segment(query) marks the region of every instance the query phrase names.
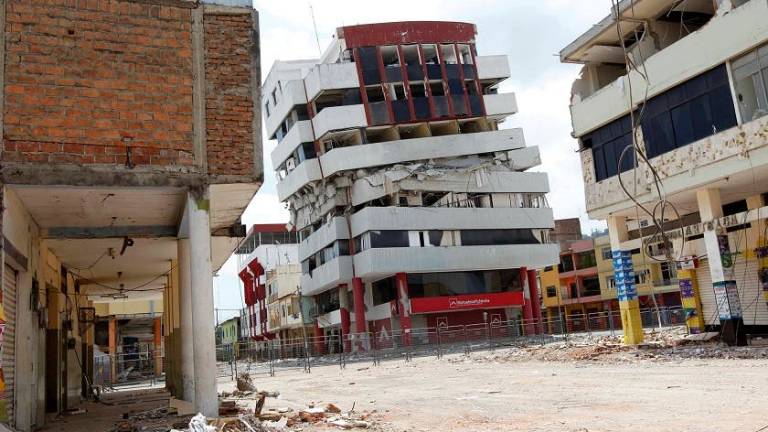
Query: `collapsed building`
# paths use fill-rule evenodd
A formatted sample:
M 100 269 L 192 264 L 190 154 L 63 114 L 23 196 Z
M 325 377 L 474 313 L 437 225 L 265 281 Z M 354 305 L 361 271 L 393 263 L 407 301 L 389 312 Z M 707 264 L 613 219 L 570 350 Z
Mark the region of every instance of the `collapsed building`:
M 238 219 L 262 183 L 258 18 L 249 1 L 104 0 L 96 1 L 35 1 L 9 0 L 0 4 L 0 110 L 1 149 L 2 257 L 0 421 L 20 431 L 36 430 L 45 424 L 47 415 L 73 410 L 94 393 L 95 378 L 116 386 L 126 360 L 137 365 L 153 361 L 155 373 L 165 373 L 167 389 L 210 417 L 218 414 L 214 338 L 213 271 L 223 264 L 246 232 Z
M 640 343 L 643 338 L 636 282 L 638 274 L 633 263 L 667 263 L 676 268 L 675 276 L 691 333 L 717 329 L 729 344 L 744 344 L 748 334 L 765 333 L 768 325 L 768 245 L 765 233 L 768 190 L 768 23 L 768 3 L 761 0 L 625 0 L 618 3 L 607 17 L 585 32 L 560 52 L 562 62 L 584 64 L 580 77 L 574 82 L 571 106 L 573 134 L 579 141 L 587 210 L 591 219 L 607 219 L 615 274 L 615 282 L 627 343 Z
M 540 318 L 535 269 L 557 262 L 558 247 L 548 239 L 555 222 L 544 195 L 548 192 L 547 174 L 526 171 L 540 164 L 538 147 L 527 147 L 521 129 L 500 129 L 502 121 L 518 111 L 514 93 L 499 93 L 499 84 L 510 76 L 507 56 L 477 56 L 475 44 L 476 26 L 458 22 L 394 22 L 337 28 L 334 40 L 319 60 L 276 61 L 264 83 L 262 101 L 268 138 L 279 141 L 271 157 L 278 176 L 278 199 L 287 203 L 291 214 L 290 227 L 300 232 L 301 294 L 314 298 L 313 321 L 320 346 L 324 337 L 334 337 L 338 349 L 351 350 L 354 338 L 364 347 L 366 333 L 401 334 L 403 343 L 409 343 L 411 330 L 502 321 Z

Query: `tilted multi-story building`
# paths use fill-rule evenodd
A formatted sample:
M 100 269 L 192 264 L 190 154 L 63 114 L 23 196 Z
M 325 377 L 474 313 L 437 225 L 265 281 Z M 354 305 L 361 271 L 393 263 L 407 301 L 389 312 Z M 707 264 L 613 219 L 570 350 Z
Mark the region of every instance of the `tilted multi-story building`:
M 765 332 L 768 321 L 766 266 L 766 237 L 764 233 L 768 184 L 768 41 L 768 3 L 762 0 L 688 1 L 624 0 L 606 17 L 561 51 L 561 61 L 585 64 L 580 77 L 574 82 L 571 110 L 574 135 L 580 142 L 587 211 L 592 219 L 607 219 L 627 343 L 642 341 L 631 251 L 639 248 L 647 260 L 667 261 L 680 268 L 677 278 L 690 330 L 719 329 L 728 343 L 744 343 L 746 333 Z
M 507 56 L 478 56 L 475 47 L 475 25 L 455 22 L 398 22 L 341 27 L 321 59 L 275 63 L 264 84 L 263 101 L 267 136 L 279 142 L 271 157 L 279 177 L 278 198 L 289 204 L 292 225 L 300 232 L 299 258 L 303 269 L 302 294 L 316 298 L 316 336 L 341 335 L 350 349 L 349 334 L 403 331 L 406 344 L 411 328 L 443 326 L 532 317 L 538 308 L 534 269 L 556 262 L 558 248 L 547 239 L 554 217 L 544 197 L 548 190 L 547 174 L 525 171 L 540 164 L 538 148 L 526 146 L 521 129 L 500 129 L 500 123 L 518 110 L 513 93 L 498 93 L 498 84 L 510 76 Z

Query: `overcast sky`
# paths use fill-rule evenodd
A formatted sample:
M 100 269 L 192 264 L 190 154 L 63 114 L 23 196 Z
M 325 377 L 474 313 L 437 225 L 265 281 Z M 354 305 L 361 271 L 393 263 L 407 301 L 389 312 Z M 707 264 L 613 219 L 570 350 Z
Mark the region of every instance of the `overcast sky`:
M 581 217 L 583 232 L 602 225 L 586 217 L 580 164 L 575 140 L 570 137 L 571 127 L 568 107 L 571 84 L 579 72 L 580 66 L 561 64 L 557 56 L 558 51 L 609 13 L 611 4 L 610 0 L 366 0 L 316 0 L 311 3 L 314 12 L 320 45 L 323 50 L 329 44 L 336 27 L 376 22 L 416 20 L 441 20 L 470 22 L 477 25 L 477 47 L 479 55 L 507 54 L 512 77 L 503 83 L 501 92 L 516 92 L 519 113 L 509 118 L 502 127 L 523 127 L 527 145 L 539 146 L 543 164 L 533 170 L 548 172 L 551 190 L 548 200 L 556 218 Z M 315 38 L 309 0 L 253 0 L 260 15 L 262 73 L 264 78 L 275 61 L 318 57 L 318 46 Z M 246 224 L 288 221 L 288 214 L 277 200 L 275 176 L 268 156 L 276 145 L 276 141 L 264 141 L 264 184 L 246 211 L 242 221 Z M 215 280 L 216 306 L 221 309 L 236 309 L 242 307 L 235 261 L 230 259 Z M 234 311 L 221 310 L 220 320 L 233 315 Z

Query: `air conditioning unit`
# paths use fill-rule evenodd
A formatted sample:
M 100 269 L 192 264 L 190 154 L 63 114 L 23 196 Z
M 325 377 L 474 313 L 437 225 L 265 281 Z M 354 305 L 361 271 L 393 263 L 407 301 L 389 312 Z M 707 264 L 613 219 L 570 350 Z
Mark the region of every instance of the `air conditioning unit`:
M 295 162 L 293 158 L 289 158 L 286 162 L 286 168 L 290 171 L 294 169 L 295 169 Z

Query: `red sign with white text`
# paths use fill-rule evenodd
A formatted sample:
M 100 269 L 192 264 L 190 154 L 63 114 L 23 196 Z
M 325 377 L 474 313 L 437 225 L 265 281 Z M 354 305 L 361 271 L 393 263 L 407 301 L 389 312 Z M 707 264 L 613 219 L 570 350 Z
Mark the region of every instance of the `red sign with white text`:
M 412 313 L 425 313 L 449 311 L 456 311 L 478 309 L 500 308 L 523 305 L 524 299 L 522 292 L 503 292 L 499 293 L 473 294 L 468 295 L 414 298 L 410 298 Z

